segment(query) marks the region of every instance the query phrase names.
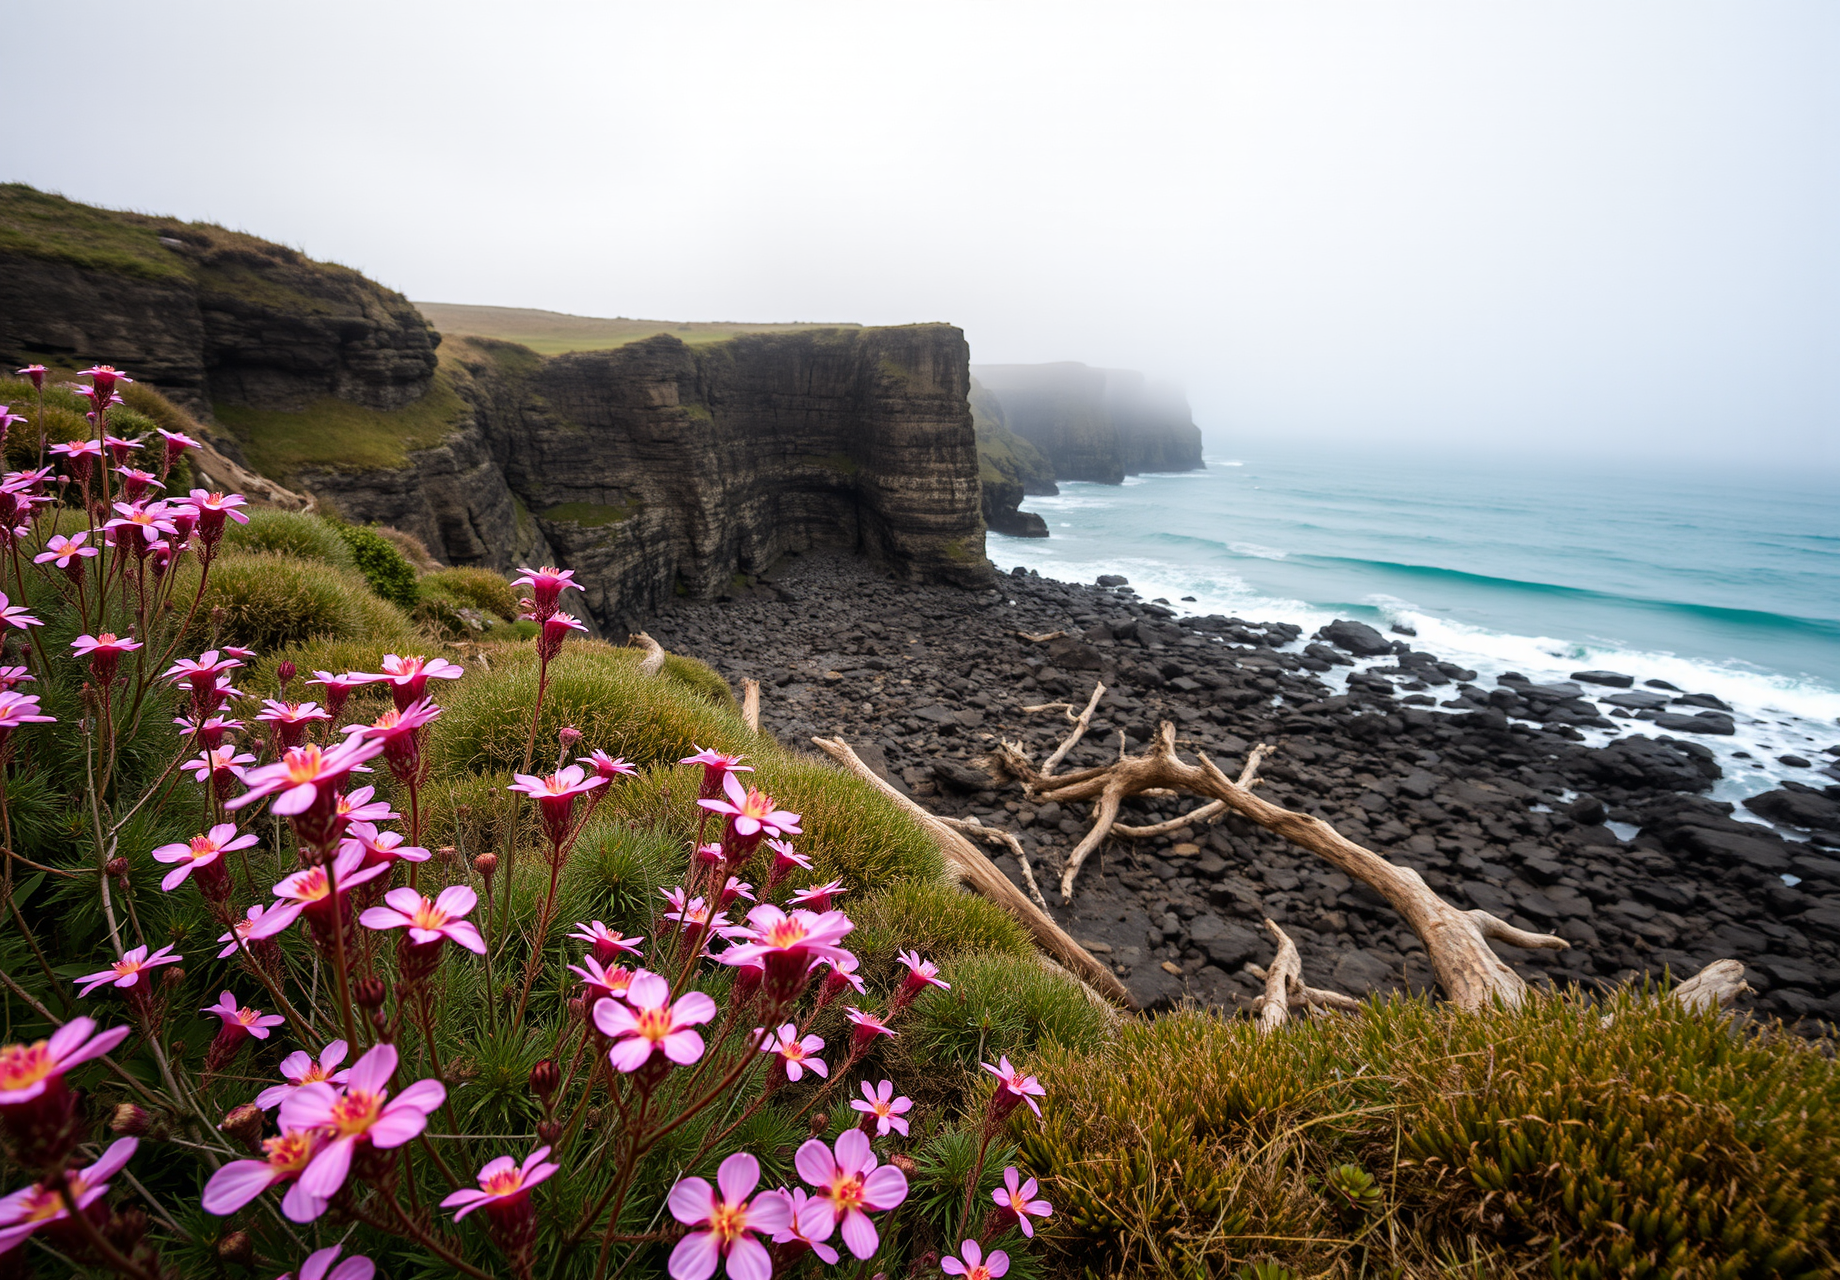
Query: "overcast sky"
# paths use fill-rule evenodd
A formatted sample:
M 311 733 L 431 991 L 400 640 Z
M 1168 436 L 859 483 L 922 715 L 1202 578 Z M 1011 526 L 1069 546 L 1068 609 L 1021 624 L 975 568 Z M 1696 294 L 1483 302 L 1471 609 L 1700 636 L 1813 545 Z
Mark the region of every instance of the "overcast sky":
M 1580 447 L 1840 461 L 1840 5 L 1752 0 L 1205 3 L 644 4 L 59 4 L 0 0 L 8 42 L 4 175 L 83 200 L 221 222 L 357 267 L 414 298 L 676 319 L 948 320 L 966 328 L 977 362 L 1080 360 L 1180 379 L 1215 449 L 1330 436 L 1576 456 Z

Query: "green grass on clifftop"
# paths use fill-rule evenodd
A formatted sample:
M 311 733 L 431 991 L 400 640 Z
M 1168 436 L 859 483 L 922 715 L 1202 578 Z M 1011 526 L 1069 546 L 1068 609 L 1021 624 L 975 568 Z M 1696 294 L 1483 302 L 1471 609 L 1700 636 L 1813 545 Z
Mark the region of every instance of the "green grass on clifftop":
M 316 469 L 353 472 L 404 467 L 410 452 L 438 444 L 464 416 L 467 408 L 443 372 L 437 372 L 429 391 L 415 403 L 396 410 L 378 410 L 331 397 L 322 398 L 301 411 L 267 410 L 221 403 L 213 407 L 217 418 L 236 434 L 255 470 L 290 485 L 301 470 Z
M 417 309 L 445 335 L 471 335 L 518 343 L 546 356 L 575 351 L 612 349 L 659 334 L 671 334 L 692 347 L 707 345 L 743 334 L 785 332 L 823 328 L 859 328 L 854 324 L 816 323 L 681 322 L 662 320 L 586 317 L 533 309 L 425 302 L 416 302 Z

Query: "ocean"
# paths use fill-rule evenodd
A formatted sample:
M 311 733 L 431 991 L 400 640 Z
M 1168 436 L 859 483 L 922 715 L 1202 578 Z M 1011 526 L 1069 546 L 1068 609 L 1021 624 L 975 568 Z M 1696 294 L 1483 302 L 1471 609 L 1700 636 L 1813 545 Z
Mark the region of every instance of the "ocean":
M 1001 570 L 1020 565 L 1061 580 L 1091 582 L 1100 574 L 1122 574 L 1145 599 L 1162 598 L 1185 613 L 1220 613 L 1315 628 L 1337 617 L 1416 629 L 1416 646 L 1479 671 L 1484 688 L 1508 670 L 1544 683 L 1587 668 L 1610 669 L 1715 695 L 1735 708 L 1735 736 L 1693 736 L 1716 752 L 1726 776 L 1712 794 L 1734 802 L 1790 779 L 1825 786 L 1823 749 L 1840 744 L 1840 488 L 1831 476 L 1784 478 L 1554 464 L 1382 459 L 1326 450 L 1312 456 L 1210 455 L 1202 472 L 1129 477 L 1122 486 L 1064 482 L 1059 496 L 1023 500 L 1051 529 L 1048 540 L 989 535 L 986 551 Z M 1814 768 L 1782 764 L 1781 755 L 1805 757 Z M 1638 721 L 1624 721 L 1624 732 L 1656 732 Z M 1616 735 L 1586 729 L 1594 745 Z

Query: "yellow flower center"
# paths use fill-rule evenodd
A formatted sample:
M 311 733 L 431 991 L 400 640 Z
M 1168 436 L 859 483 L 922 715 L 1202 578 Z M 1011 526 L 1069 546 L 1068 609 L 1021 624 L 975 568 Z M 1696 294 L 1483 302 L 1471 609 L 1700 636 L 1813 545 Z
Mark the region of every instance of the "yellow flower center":
M 291 1132 L 263 1140 L 264 1154 L 272 1169 L 279 1173 L 297 1173 L 305 1169 L 313 1153 L 311 1137 L 303 1132 Z
M 321 752 L 317 746 L 311 745 L 290 750 L 286 756 L 286 763 L 290 779 L 296 783 L 313 781 L 319 776 L 321 765 Z
M 216 842 L 206 835 L 200 835 L 192 837 L 189 843 L 191 856 L 196 860 L 219 852 L 219 847 Z
M 775 809 L 775 803 L 771 796 L 755 788 L 750 787 L 741 808 L 742 815 L 762 820 Z
M 383 1101 L 376 1095 L 362 1090 L 352 1090 L 338 1098 L 332 1106 L 330 1124 L 339 1136 L 361 1135 L 367 1131 L 380 1115 Z
M 499 1172 L 481 1180 L 482 1189 L 492 1196 L 505 1196 L 513 1193 L 521 1188 L 523 1179 L 521 1171 L 515 1168 Z
M 41 1040 L 28 1044 L 13 1044 L 0 1048 L 0 1089 L 17 1090 L 38 1082 L 52 1073 L 55 1063 L 48 1050 L 48 1041 Z
M 434 930 L 442 928 L 449 921 L 449 917 L 431 901 L 424 898 L 416 910 L 413 920 L 415 926 L 423 929 Z
M 865 1201 L 862 1177 L 858 1174 L 839 1171 L 833 1176 L 829 1190 L 829 1196 L 833 1202 L 837 1213 L 841 1214 L 849 1210 L 862 1208 Z
M 708 1229 L 721 1245 L 727 1245 L 741 1236 L 746 1225 L 746 1205 L 718 1201 L 712 1208 L 708 1222 Z
M 309 870 L 296 884 L 292 894 L 296 899 L 305 902 L 323 901 L 329 894 L 330 888 L 328 878 L 322 867 L 316 867 Z
M 672 1019 L 669 1006 L 653 1009 L 643 1009 L 636 1011 L 636 1034 L 655 1043 L 663 1040 L 672 1030 Z
M 809 937 L 809 932 L 803 923 L 792 917 L 772 924 L 762 940 L 769 946 L 779 948 L 793 947 L 805 941 Z

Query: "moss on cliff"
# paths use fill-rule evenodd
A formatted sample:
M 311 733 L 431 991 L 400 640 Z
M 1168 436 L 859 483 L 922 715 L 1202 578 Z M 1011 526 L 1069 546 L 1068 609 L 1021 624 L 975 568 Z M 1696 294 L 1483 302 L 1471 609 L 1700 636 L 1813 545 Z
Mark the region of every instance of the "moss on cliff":
M 443 334 L 495 339 L 545 355 L 612 349 L 666 333 L 693 347 L 709 346 L 742 334 L 787 332 L 819 328 L 853 329 L 860 326 L 816 323 L 685 322 L 643 319 L 584 317 L 534 309 L 423 302 L 415 305 Z
M 322 398 L 300 411 L 267 410 L 228 404 L 214 405 L 215 416 L 236 435 L 255 469 L 290 486 L 301 471 L 311 469 L 348 472 L 395 468 L 407 465 L 408 453 L 436 445 L 464 419 L 468 410 L 444 370 L 437 373 L 427 393 L 416 402 L 395 410 L 377 410 L 332 397 Z
M 541 512 L 544 520 L 570 522 L 585 528 L 600 527 L 622 523 L 636 513 L 637 507 L 631 504 L 597 504 L 582 502 L 557 504 Z

